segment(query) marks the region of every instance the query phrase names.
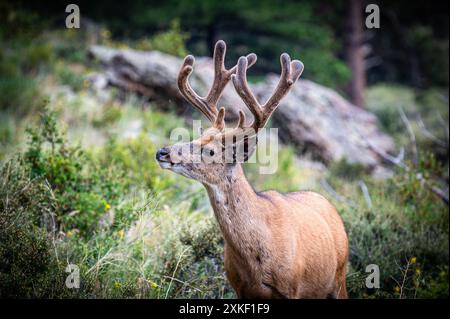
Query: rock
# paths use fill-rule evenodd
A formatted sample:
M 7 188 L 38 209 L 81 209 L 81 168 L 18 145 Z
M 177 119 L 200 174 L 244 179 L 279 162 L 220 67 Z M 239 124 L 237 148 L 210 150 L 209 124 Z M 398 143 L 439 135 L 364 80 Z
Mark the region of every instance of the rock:
M 113 49 L 101 46 L 92 46 L 89 51 L 89 56 L 100 61 L 105 68 L 104 73 L 110 85 L 115 86 L 130 91 L 137 92 L 159 103 L 162 108 L 169 108 L 170 104 L 174 103 L 180 108 L 180 114 L 193 109 L 182 97 L 178 90 L 177 81 L 178 72 L 182 63 L 182 59 L 156 51 L 138 51 L 130 49 Z M 212 83 L 214 76 L 212 59 L 208 58 L 197 58 L 194 66 L 194 70 L 190 77 L 191 86 L 201 95 L 206 95 Z M 234 90 L 230 82 L 225 89 L 222 96 L 220 105 L 227 108 L 226 119 L 233 121 L 238 119 L 239 110 L 243 110 L 250 116 L 243 103 Z
M 279 127 L 279 136 L 284 143 L 293 144 L 300 154 L 309 153 L 315 159 L 325 163 L 345 159 L 350 163 L 358 163 L 370 168 L 375 168 L 381 162 L 381 158 L 366 145 L 368 141 L 385 152 L 390 152 L 395 148 L 392 138 L 380 131 L 376 116 L 369 112 L 353 105 L 333 90 L 307 80 L 298 80 L 290 92 L 281 102 L 272 119 L 274 127 Z M 278 82 L 278 77 L 274 75 L 269 75 L 264 82 L 254 86 L 253 90 L 260 101 L 266 101 Z
M 282 101 L 273 116 L 272 125 L 279 128 L 279 134 L 282 142 L 295 146 L 299 154 L 309 154 L 314 160 L 318 160 L 326 164 L 344 159 L 350 163 L 361 164 L 372 170 L 383 161 L 366 143 L 373 145 L 383 152 L 391 152 L 394 148 L 393 140 L 379 130 L 376 115 L 353 105 L 333 90 L 307 80 L 299 80 L 291 91 Z M 159 104 L 161 108 L 169 108 L 171 104 L 175 104 L 180 113 L 193 109 L 182 97 L 177 88 L 177 76 L 183 59 L 156 51 L 146 52 L 127 49 L 113 49 L 94 45 L 89 51 L 89 55 L 99 60 L 105 68 L 103 73 L 109 84 L 130 91 L 139 92 Z M 197 58 L 190 80 L 192 87 L 201 95 L 206 94 L 213 80 L 213 67 L 211 58 Z M 219 104 L 227 108 L 226 119 L 232 121 L 237 119 L 239 110 L 243 110 L 251 118 L 250 113 L 238 96 L 230 83 L 226 88 Z M 263 82 L 251 86 L 260 102 L 266 101 L 278 82 L 278 76 L 268 75 Z

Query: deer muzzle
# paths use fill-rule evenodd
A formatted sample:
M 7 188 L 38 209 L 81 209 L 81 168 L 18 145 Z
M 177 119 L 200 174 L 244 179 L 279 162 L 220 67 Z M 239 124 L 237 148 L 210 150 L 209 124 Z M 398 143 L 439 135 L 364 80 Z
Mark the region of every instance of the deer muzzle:
M 170 149 L 166 148 L 160 148 L 156 153 L 156 160 L 160 163 L 165 162 L 169 162 L 170 164 Z

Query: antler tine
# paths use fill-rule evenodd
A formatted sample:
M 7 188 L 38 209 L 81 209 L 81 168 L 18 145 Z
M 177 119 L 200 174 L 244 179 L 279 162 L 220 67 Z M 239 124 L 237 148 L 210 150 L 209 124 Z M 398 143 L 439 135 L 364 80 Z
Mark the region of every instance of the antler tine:
M 240 57 L 238 61 L 236 74 L 232 74 L 232 81 L 237 92 L 251 112 L 254 116 L 254 124 L 258 124 L 263 115 L 262 112 L 261 106 L 251 91 L 248 85 L 246 75 L 247 63 L 247 59 L 244 57 Z
M 302 63 L 297 60 L 291 61 L 289 55 L 285 53 L 283 53 L 280 58 L 282 70 L 279 82 L 273 94 L 263 106 L 261 106 L 249 88 L 246 75 L 247 65 L 247 59 L 243 57 L 240 58 L 237 65 L 237 71 L 236 75 L 232 75 L 232 80 L 238 94 L 254 116 L 254 120 L 251 126 L 256 132 L 261 128 L 264 127 L 271 115 L 278 105 L 281 99 L 287 94 L 291 87 L 300 76 L 304 68 Z
M 181 93 L 188 101 L 208 118 L 213 123 L 216 115 L 208 106 L 202 97 L 199 96 L 192 88 L 189 83 L 188 79 L 193 70 L 193 65 L 196 59 L 191 55 L 185 56 L 185 58 L 182 66 L 178 76 L 178 86 Z
M 228 83 L 232 74 L 234 74 L 236 70 L 236 66 L 235 66 L 229 70 L 226 69 L 224 63 L 226 51 L 226 45 L 223 40 L 219 40 L 215 45 L 213 57 L 214 63 L 215 77 L 212 86 L 205 99 L 206 102 L 213 107 L 216 107 L 217 102 L 220 98 L 225 87 Z M 245 58 L 248 62 L 247 68 L 252 66 L 256 61 L 256 55 L 252 53 Z
M 178 85 L 181 93 L 189 102 L 201 112 L 213 123 L 215 123 L 218 116 L 217 103 L 221 96 L 224 89 L 231 77 L 236 71 L 236 66 L 228 70 L 224 67 L 224 62 L 226 50 L 226 43 L 220 39 L 215 46 L 213 57 L 214 63 L 214 71 L 215 73 L 213 83 L 208 93 L 205 97 L 201 97 L 194 92 L 188 81 L 188 78 L 193 69 L 194 57 L 190 55 L 186 56 L 178 77 Z M 256 61 L 256 55 L 252 53 L 245 58 L 247 62 L 247 67 L 251 67 Z
M 214 78 L 213 83 L 205 99 L 206 103 L 217 111 L 216 105 L 229 79 L 227 77 L 227 71 L 224 66 L 224 62 L 226 50 L 226 45 L 224 41 L 220 40 L 216 43 L 214 50 L 213 56 L 214 66 Z
M 292 86 L 299 78 L 304 68 L 303 64 L 297 60 L 292 61 L 287 53 L 283 53 L 280 57 L 280 61 L 282 70 L 279 82 L 274 92 L 264 106 L 264 113 L 267 113 L 267 117 L 270 117 L 271 113 L 275 110 L 282 98 L 288 93 Z

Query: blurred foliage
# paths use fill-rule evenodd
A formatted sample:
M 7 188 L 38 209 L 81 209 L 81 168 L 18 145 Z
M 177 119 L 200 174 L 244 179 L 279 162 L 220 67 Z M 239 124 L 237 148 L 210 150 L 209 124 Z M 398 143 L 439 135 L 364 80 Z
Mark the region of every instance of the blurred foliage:
M 150 38 L 145 38 L 138 41 L 135 47 L 140 50 L 157 50 L 166 53 L 174 55 L 179 57 L 183 57 L 187 55 L 187 50 L 184 45 L 189 37 L 189 35 L 181 30 L 180 23 L 179 19 L 174 19 L 171 23 L 170 27 L 168 31 L 160 32 L 157 33 Z
M 20 290 L 6 290 L 5 295 L 45 296 L 45 291 L 52 291 L 53 296 L 65 297 L 69 290 L 61 289 L 63 283 L 50 280 L 55 275 L 64 276 L 63 268 L 52 266 L 56 257 L 48 242 L 56 231 L 59 235 L 55 251 L 81 267 L 82 288 L 76 291 L 76 297 L 143 298 L 187 297 L 206 298 L 234 297 L 223 272 L 223 240 L 211 213 L 207 197 L 199 184 L 161 170 L 152 159 L 157 147 L 148 135 L 157 133 L 157 126 L 173 125 L 173 116 L 148 110 L 124 109 L 125 114 L 135 114 L 146 122 L 140 135 L 133 139 L 110 137 L 105 144 L 82 152 L 69 144 L 58 123 L 58 113 L 48 111 L 42 114 L 39 126 L 29 130 L 30 142 L 20 161 L 4 163 L 2 173 L 4 190 L 22 189 L 26 184 L 28 200 L 23 197 L 8 201 L 8 209 L 3 209 L 2 216 L 16 217 L 15 213 L 31 209 L 40 217 L 27 219 L 25 235 L 2 241 L 4 254 L 12 254 L 32 236 L 36 244 L 41 243 L 43 249 L 33 245 L 29 250 L 21 249 L 25 261 L 38 251 L 43 262 L 31 265 L 15 263 L 15 279 L 22 273 L 33 271 L 33 279 L 23 282 Z M 374 180 L 362 171 L 348 175 L 356 167 L 347 163 L 341 163 L 327 173 L 329 182 L 342 196 L 351 199 L 351 204 L 339 201 L 335 203 L 342 215 L 350 240 L 350 266 L 348 281 L 351 297 L 368 298 L 399 298 L 401 285 L 401 298 L 447 297 L 448 259 L 448 207 L 418 181 L 415 175 L 398 171 L 388 182 Z M 261 177 L 255 164 L 245 165 L 250 181 L 258 189 L 275 189 L 285 191 L 305 189 L 309 179 L 317 179 L 309 168 L 298 169 L 293 149 L 281 147 L 277 173 Z M 377 263 L 382 270 L 382 288 L 376 291 L 364 288 L 365 268 L 368 263 Z M 432 157 L 422 157 L 420 172 L 425 176 L 445 173 Z M 372 203 L 369 207 L 359 188 L 361 179 L 367 184 Z M 123 114 L 119 120 L 97 128 L 107 131 L 125 119 Z M 27 173 L 12 179 L 11 166 Z M 37 282 L 41 285 L 41 292 L 27 290 Z M 324 192 L 318 184 L 310 184 L 309 188 Z M 33 266 L 57 272 L 26 269 Z M 411 257 L 417 258 L 415 264 L 407 266 Z M 10 284 L 13 279 L 4 279 L 5 286 Z M 2 236 L 11 236 L 15 233 L 4 232 Z M 50 290 L 58 284 L 60 290 Z M 8 270 L 4 276 L 14 274 Z M 409 275 L 404 280 L 403 271 Z M 3 193 L 2 198 L 5 207 L 5 197 Z
M 439 89 L 435 88 L 427 90 L 414 90 L 409 87 L 380 84 L 372 87 L 367 90 L 367 108 L 376 114 L 383 129 L 395 139 L 397 145 L 407 147 L 410 151 L 412 147 L 418 148 L 421 153 L 433 153 L 441 164 L 448 167 L 448 145 L 449 141 L 448 130 L 449 111 L 448 106 L 448 90 Z M 411 145 L 411 137 L 408 133 L 408 124 L 412 129 L 416 145 Z M 401 113 L 402 111 L 406 118 L 402 120 Z
M 100 1 L 94 5 L 81 1 L 82 12 L 105 24 L 100 28 L 86 21 L 82 31 L 46 28 L 64 23 L 53 16 L 62 14 L 60 7 L 36 3 L 18 5 L 1 2 L 0 7 L 0 181 L 0 297 L 175 298 L 229 298 L 235 295 L 226 280 L 223 267 L 223 241 L 212 213 L 208 199 L 200 184 L 160 169 L 153 159 L 155 150 L 166 143 L 172 129 L 185 126 L 183 119 L 134 98 L 117 99 L 114 94 L 102 102 L 92 98 L 85 77 L 89 70 L 83 63 L 86 45 L 93 43 L 102 43 L 118 47 L 137 46 L 142 49 L 154 49 L 180 56 L 189 51 L 201 55 L 211 54 L 213 42 L 222 37 L 229 45 L 228 65 L 239 56 L 254 50 L 260 58 L 255 75 L 278 70 L 277 60 L 281 48 L 306 63 L 306 77 L 340 88 L 348 77 L 348 71 L 342 60 L 342 4 L 308 1 L 279 4 L 251 0 L 240 2 L 196 1 L 189 3 L 131 1 L 128 5 Z M 425 16 L 406 21 L 404 17 L 418 11 L 418 6 L 406 6 L 399 11 L 396 4 L 383 4 L 382 14 L 393 10 L 406 28 L 400 32 L 391 32 L 392 17 L 383 17 L 383 31 L 373 37 L 374 54 L 385 57 L 384 63 L 369 70 L 369 81 L 390 80 L 427 88 L 418 90 L 407 86 L 382 84 L 370 88 L 367 93 L 368 108 L 377 115 L 383 128 L 406 150 L 405 162 L 415 170 L 407 174 L 395 169 L 392 178 L 380 181 L 373 178 L 361 167 L 342 160 L 327 169 L 302 165 L 291 147 L 280 146 L 277 174 L 261 175 L 256 164 L 247 163 L 244 167 L 255 190 L 275 189 L 284 192 L 305 189 L 327 192 L 318 181 L 324 178 L 347 201 L 333 199 L 344 220 L 350 241 L 350 267 L 347 278 L 350 296 L 360 298 L 448 298 L 448 207 L 417 179 L 417 172 L 439 186 L 448 181 L 448 60 L 441 61 L 448 47 L 443 42 L 449 34 L 438 20 L 429 22 Z M 67 262 L 78 264 L 81 272 L 81 288 L 72 291 L 64 286 Z M 371 263 L 380 265 L 382 286 L 377 290 L 365 289 L 366 266 Z M 418 159 L 414 162 L 410 135 L 399 115 L 399 107 L 404 111 L 416 135 Z M 136 121 L 142 125 L 130 136 L 124 134 Z M 361 181 L 367 185 L 371 202 L 361 193 Z M 25 126 L 30 126 L 26 133 L 28 143 L 20 150 Z M 84 134 L 88 136 L 88 146 L 75 143 Z M 405 33 L 410 46 L 399 50 Z M 70 132 L 65 133 L 62 122 L 69 124 Z M 408 76 L 413 73 L 419 76 L 419 81 Z M 412 60 L 403 57 L 412 53 Z
M 82 90 L 86 85 L 86 80 L 83 74 L 79 74 L 81 73 L 69 68 L 65 65 L 62 63 L 57 63 L 55 66 L 55 73 L 58 78 L 59 82 L 64 85 L 67 85 L 72 89 L 77 92 Z
M 335 203 L 343 218 L 350 241 L 350 266 L 348 277 L 350 295 L 359 298 L 399 298 L 398 288 L 403 286 L 409 289 L 402 291 L 402 298 L 423 298 L 429 290 L 435 289 L 428 285 L 432 282 L 436 281 L 441 290 L 433 298 L 440 298 L 448 295 L 443 286 L 448 290 L 448 284 L 442 275 L 442 269 L 448 262 L 448 208 L 445 203 L 438 199 L 416 179 L 414 174 L 405 174 L 398 172 L 389 182 L 364 179 L 369 191 L 370 204 L 363 198 L 359 183 L 361 179 L 349 182 L 347 178 L 329 175 L 329 180 L 335 189 L 339 189 L 340 194 L 347 198 L 348 202 L 344 202 L 336 200 Z M 380 267 L 381 289 L 368 289 L 361 283 L 367 275 L 364 267 L 373 263 Z M 421 264 L 416 270 L 409 270 L 414 276 L 403 277 L 408 260 L 414 256 Z M 420 282 L 415 283 L 418 277 L 420 271 Z
M 127 41 L 142 49 L 154 49 L 179 56 L 185 55 L 187 50 L 197 55 L 211 55 L 215 41 L 222 38 L 229 44 L 228 61 L 235 61 L 240 56 L 252 51 L 258 54 L 259 61 L 252 70 L 254 77 L 269 72 L 279 72 L 277 60 L 282 50 L 303 61 L 306 66 L 304 77 L 338 89 L 344 89 L 350 74 L 344 59 L 347 30 L 346 19 L 348 8 L 346 2 L 322 1 L 287 1 L 282 5 L 270 0 L 259 1 L 253 0 L 223 2 L 210 0 L 179 2 L 174 0 L 164 2 L 133 0 L 126 7 L 103 0 L 97 2 L 81 1 L 77 4 L 83 8 L 82 28 L 88 32 L 83 37 L 91 43 L 97 38 L 103 39 L 104 44 L 115 46 Z M 382 29 L 376 31 L 370 30 L 366 32 L 367 62 L 367 74 L 369 84 L 380 82 L 396 82 L 423 88 L 448 86 L 448 4 L 444 2 L 411 4 L 405 0 L 395 2 L 380 0 Z M 50 25 L 61 25 L 61 6 L 56 3 L 3 3 L 0 9 L 0 18 L 7 23 L 0 29 L 0 39 L 31 38 Z M 68 49 L 80 43 L 79 39 L 59 48 L 80 61 L 79 51 Z M 90 19 L 95 19 L 107 28 L 102 32 L 97 32 Z M 71 35 L 84 33 L 64 30 Z
M 90 222 L 106 211 L 103 197 L 96 191 L 99 186 L 95 184 L 104 176 L 94 172 L 92 176 L 87 177 L 82 174 L 85 159 L 80 149 L 76 147 L 69 147 L 66 142 L 56 123 L 56 116 L 54 112 L 44 112 L 41 116 L 39 128 L 33 129 L 28 129 L 30 139 L 28 148 L 24 155 L 24 160 L 31 173 L 31 178 L 43 178 L 48 182 L 52 192 L 58 196 L 57 206 L 59 214 L 56 219 L 71 228 L 75 228 L 84 235 L 91 226 Z M 106 182 L 100 187 L 110 192 L 108 199 L 112 196 L 114 184 Z M 81 216 L 75 219 L 76 214 Z
M 430 2 L 417 1 L 413 3 L 406 0 L 395 1 L 379 0 L 381 28 L 374 32 L 368 32 L 370 48 L 367 57 L 370 66 L 367 71 L 369 84 L 380 82 L 394 82 L 421 88 L 428 88 L 436 86 L 446 88 L 449 84 L 449 67 L 448 63 L 449 47 L 449 18 L 448 2 L 444 1 Z
M 318 23 L 312 17 L 318 13 L 315 9 L 312 1 L 305 1 L 301 2 L 291 1 L 286 2 L 281 6 L 269 1 L 229 1 L 225 2 L 211 1 L 178 2 L 174 1 L 152 3 L 136 2 L 132 14 L 137 30 L 152 30 L 167 27 L 167 22 L 175 18 L 179 19 L 183 28 L 192 34 L 189 46 L 193 52 L 199 55 L 211 55 L 214 44 L 219 38 L 226 41 L 229 48 L 227 61 L 235 61 L 239 56 L 254 52 L 260 57 L 255 69 L 256 74 L 270 72 L 279 72 L 278 61 L 281 48 L 295 58 L 300 58 L 309 67 L 305 69 L 305 76 L 328 85 L 337 85 L 349 78 L 349 73 L 344 63 L 335 57 L 340 47 L 328 25 Z
M 448 40 L 436 38 L 433 30 L 430 26 L 420 25 L 412 27 L 408 32 L 405 40 L 409 42 L 411 46 L 415 48 L 417 56 L 419 68 L 425 73 L 422 78 L 418 79 L 419 84 L 423 85 L 422 81 L 433 81 L 433 84 L 443 86 L 448 85 L 449 73 L 448 74 L 449 66 L 448 58 L 449 52 L 449 45 Z M 430 83 L 426 83 L 428 86 Z
M 247 175 L 252 184 L 255 185 L 255 190 L 260 191 L 264 191 L 270 189 L 276 190 L 280 192 L 287 192 L 298 191 L 299 185 L 303 185 L 309 181 L 318 177 L 316 170 L 302 170 L 300 175 L 296 162 L 295 149 L 292 147 L 284 147 L 278 150 L 278 154 L 276 166 L 276 174 L 260 174 L 260 166 L 267 166 L 268 163 L 262 163 L 258 155 L 258 150 L 244 166 Z
M 24 4 L 19 2 L 13 3 L 2 1 L 0 4 L 0 20 L 3 22 L 0 26 L 0 41 L 16 40 L 17 36 L 20 35 L 19 41 L 26 39 L 30 39 L 42 32 L 48 24 L 49 20 L 47 19 L 42 19 L 42 16 L 37 12 L 33 10 L 24 10 Z
M 31 74 L 39 72 L 39 69 L 46 67 L 48 63 L 52 58 L 52 53 L 45 44 L 41 44 L 35 45 L 34 43 L 25 47 L 23 51 L 17 48 L 11 51 L 4 49 L 0 51 L 0 110 L 12 112 L 19 116 L 23 116 L 29 112 L 37 109 L 42 103 L 44 96 L 40 90 L 36 78 Z
M 158 39 L 173 39 L 173 44 L 154 41 L 143 40 L 143 48 L 156 47 L 167 52 L 181 54 L 179 35 L 190 34 L 186 49 L 196 55 L 211 55 L 215 41 L 222 38 L 229 44 L 228 61 L 236 61 L 238 57 L 252 51 L 258 55 L 259 59 L 252 72 L 256 75 L 279 71 L 277 60 L 282 50 L 303 61 L 306 66 L 305 77 L 333 87 L 343 89 L 350 75 L 344 60 L 347 31 L 348 2 L 325 0 L 284 1 L 282 5 L 275 1 L 266 0 L 222 1 L 206 0 L 184 1 L 147 1 L 137 0 L 129 1 L 126 7 L 119 3 L 113 4 L 105 0 L 93 2 L 80 0 L 77 4 L 83 8 L 83 16 L 102 23 L 110 30 L 113 38 L 136 40 L 149 38 L 149 34 L 160 33 Z M 448 3 L 444 1 L 411 3 L 407 0 L 393 1 L 378 0 L 382 21 L 380 30 L 365 30 L 365 41 L 367 52 L 367 72 L 369 84 L 380 82 L 396 82 L 423 88 L 448 86 Z M 28 27 L 38 20 L 37 13 L 46 19 L 39 19 L 61 25 L 61 5 L 51 2 L 3 5 L 4 19 L 9 23 L 5 26 L 15 32 L 28 32 Z M 179 21 L 182 32 L 174 36 L 169 30 L 173 21 Z M 24 11 L 19 8 L 30 9 Z
M 11 161 L 0 168 L 0 268 L 0 298 L 29 298 L 38 297 L 43 298 L 72 297 L 71 291 L 63 288 L 66 275 L 64 271 L 65 264 L 60 261 L 55 253 L 53 245 L 56 239 L 56 231 L 53 218 L 55 211 L 54 197 L 45 182 L 41 180 L 31 179 L 26 168 L 22 166 L 18 166 L 16 162 Z M 60 248 L 59 257 L 64 258 L 64 249 Z
M 252 0 L 219 2 L 210 0 L 189 2 L 167 1 L 133 1 L 128 4 L 126 10 L 123 6 L 100 1 L 94 4 L 82 1 L 77 4 L 83 8 L 83 17 L 89 17 L 103 24 L 106 28 L 99 32 L 90 29 L 90 22 L 82 22 L 82 28 L 88 29 L 92 39 L 98 33 L 98 40 L 105 45 L 119 47 L 126 46 L 125 42 L 131 43 L 133 47 L 146 50 L 157 50 L 183 57 L 190 50 L 197 55 L 211 55 L 214 44 L 218 39 L 224 39 L 229 45 L 227 64 L 252 51 L 258 54 L 260 60 L 254 69 L 257 76 L 267 72 L 279 72 L 278 60 L 281 50 L 289 52 L 293 58 L 300 58 L 308 67 L 305 71 L 305 76 L 325 84 L 341 87 L 350 75 L 345 63 L 337 57 L 342 48 L 333 32 L 333 26 L 319 22 L 315 17 L 319 16 L 327 20 L 330 11 L 317 8 L 314 1 L 288 1 L 281 6 L 270 1 L 258 1 Z M 4 9 L 6 16 L 24 12 L 33 12 L 32 17 L 37 17 L 51 24 L 62 23 L 59 19 L 61 7 L 53 3 L 39 4 L 7 4 Z M 73 55 L 76 50 L 71 50 L 59 44 L 54 44 L 59 47 L 58 51 Z M 24 22 L 24 30 L 33 23 L 30 16 L 30 21 Z M 17 34 L 22 34 L 22 29 L 9 27 Z M 69 46 L 74 46 L 77 42 L 67 42 Z M 65 33 L 74 33 L 72 29 Z M 21 19 L 15 22 L 20 25 Z
M 357 163 L 349 163 L 345 158 L 330 164 L 329 170 L 331 174 L 337 177 L 348 180 L 353 181 L 359 179 L 363 176 L 369 174 L 368 169 L 361 164 Z

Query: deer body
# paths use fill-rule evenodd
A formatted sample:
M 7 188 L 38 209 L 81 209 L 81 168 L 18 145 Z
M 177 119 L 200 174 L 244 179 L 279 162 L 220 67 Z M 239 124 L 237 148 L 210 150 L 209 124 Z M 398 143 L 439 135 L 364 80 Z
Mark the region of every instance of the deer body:
M 227 175 L 220 186 L 205 186 L 225 241 L 225 269 L 230 283 L 240 298 L 307 298 L 346 297 L 345 282 L 347 255 L 347 239 L 340 217 L 328 201 L 320 195 L 312 192 L 302 192 L 283 194 L 273 191 L 256 193 L 248 183 L 240 165 Z
M 255 148 L 249 147 L 249 142 L 266 123 L 281 99 L 300 76 L 303 66 L 298 60 L 291 61 L 287 53 L 281 56 L 282 72 L 279 84 L 271 98 L 261 107 L 248 88 L 244 72 L 257 60 L 253 54 L 240 58 L 237 66 L 229 70 L 224 69 L 225 42 L 219 40 L 214 51 L 215 77 L 211 90 L 206 97 L 199 97 L 186 82 L 195 60 L 190 56 L 186 57 L 178 79 L 178 84 L 182 95 L 214 124 L 200 138 L 189 143 L 171 146 L 159 150 L 156 157 L 161 167 L 201 182 L 205 187 L 225 241 L 225 268 L 228 279 L 239 298 L 347 298 L 345 281 L 348 252 L 348 241 L 342 220 L 334 207 L 322 196 L 313 192 L 299 192 L 284 194 L 273 191 L 256 193 L 248 182 L 238 159 L 238 147 L 244 145 L 244 162 Z M 255 117 L 252 126 L 245 126 L 245 115 L 241 111 L 238 128 L 225 132 L 224 107 L 217 111 L 216 105 L 225 86 L 231 78 L 237 92 Z M 201 161 L 194 161 L 195 149 L 201 151 Z M 207 157 L 215 157 L 220 161 L 207 161 Z M 232 157 L 231 163 L 226 157 L 230 153 Z M 232 145 L 226 143 L 231 135 Z

